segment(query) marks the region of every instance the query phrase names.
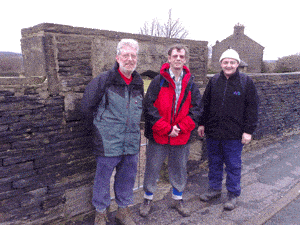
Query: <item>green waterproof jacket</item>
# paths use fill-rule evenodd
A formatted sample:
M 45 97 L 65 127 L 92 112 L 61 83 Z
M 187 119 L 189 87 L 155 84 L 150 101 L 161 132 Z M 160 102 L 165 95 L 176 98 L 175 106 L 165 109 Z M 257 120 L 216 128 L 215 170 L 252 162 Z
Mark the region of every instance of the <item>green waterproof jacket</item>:
M 140 124 L 142 109 L 142 104 L 144 92 L 143 86 L 143 82 L 139 74 L 135 71 L 132 75 L 133 79 L 129 85 L 127 85 L 121 76 L 118 71 L 119 66 L 117 62 L 112 69 L 101 74 L 95 78 L 87 85 L 81 104 L 82 111 L 86 117 L 91 117 L 93 122 L 94 142 L 94 150 L 96 155 L 111 157 L 115 156 L 137 154 L 140 148 Z

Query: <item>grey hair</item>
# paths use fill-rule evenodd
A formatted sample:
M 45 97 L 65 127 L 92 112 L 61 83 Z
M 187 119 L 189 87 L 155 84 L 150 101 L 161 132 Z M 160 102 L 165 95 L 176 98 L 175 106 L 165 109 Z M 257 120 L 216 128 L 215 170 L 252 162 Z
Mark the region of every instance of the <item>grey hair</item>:
M 117 50 L 117 55 L 120 55 L 121 54 L 121 50 L 123 47 L 124 46 L 129 46 L 136 49 L 138 54 L 139 49 L 139 46 L 137 41 L 133 39 L 123 39 L 118 43 Z

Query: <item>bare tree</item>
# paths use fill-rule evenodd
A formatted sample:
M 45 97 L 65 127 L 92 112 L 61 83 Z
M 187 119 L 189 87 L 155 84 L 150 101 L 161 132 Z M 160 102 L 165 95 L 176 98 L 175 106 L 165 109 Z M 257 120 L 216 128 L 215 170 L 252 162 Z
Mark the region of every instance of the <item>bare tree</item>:
M 143 27 L 141 28 L 140 29 L 140 34 L 146 35 L 157 36 L 161 36 L 162 34 L 162 28 L 157 18 L 153 19 L 150 25 L 148 22 L 145 22 Z
M 172 9 L 169 9 L 169 16 L 168 20 L 165 24 L 161 25 L 158 20 L 157 18 L 153 19 L 151 23 L 145 22 L 143 27 L 141 28 L 140 29 L 140 34 L 147 35 L 162 37 L 175 38 L 183 39 L 187 37 L 188 33 L 188 32 L 184 27 L 180 21 L 179 18 L 177 20 L 173 20 L 172 17 Z

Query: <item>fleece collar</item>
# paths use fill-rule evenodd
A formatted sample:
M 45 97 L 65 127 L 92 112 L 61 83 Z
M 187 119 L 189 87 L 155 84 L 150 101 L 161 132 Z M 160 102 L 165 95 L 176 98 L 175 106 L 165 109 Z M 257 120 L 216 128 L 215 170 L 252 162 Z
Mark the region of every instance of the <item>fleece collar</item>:
M 236 79 L 234 78 L 239 76 L 239 72 L 238 68 L 237 68 L 236 72 L 229 77 L 229 79 Z M 225 75 L 223 70 L 221 70 L 220 74 L 225 78 L 227 79 Z

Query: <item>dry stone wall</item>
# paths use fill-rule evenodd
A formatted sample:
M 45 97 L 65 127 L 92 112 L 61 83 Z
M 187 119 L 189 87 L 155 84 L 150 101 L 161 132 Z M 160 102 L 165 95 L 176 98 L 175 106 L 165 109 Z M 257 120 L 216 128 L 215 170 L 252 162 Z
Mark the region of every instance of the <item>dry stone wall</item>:
M 255 138 L 260 139 L 268 135 L 275 135 L 273 136 L 281 135 L 288 131 L 293 130 L 299 130 L 300 126 L 300 121 L 299 117 L 300 113 L 300 90 L 299 86 L 300 82 L 300 72 L 294 72 L 296 73 L 272 74 L 252 74 L 251 77 L 254 81 L 257 88 L 260 101 L 259 120 L 258 128 L 255 134 Z
M 93 158 L 88 147 L 90 138 L 84 132 L 82 124 L 78 121 L 66 122 L 64 115 L 64 96 L 49 96 L 46 83 L 38 85 L 22 87 L 18 86 L 1 86 L 0 97 L 0 204 L 0 224 L 41 224 L 63 217 L 68 218 L 87 211 L 88 209 L 92 210 L 90 202 L 90 188 L 93 178 L 93 173 L 95 166 Z M 78 208 L 78 200 L 82 205 Z M 73 198 L 78 194 L 78 199 Z
M 164 48 L 161 39 L 153 39 L 147 36 L 135 35 L 113 32 L 104 32 L 96 30 L 57 25 L 42 24 L 22 31 L 22 45 L 27 79 L 21 79 L 19 85 L 16 80 L 0 79 L 0 224 L 6 225 L 15 224 L 64 224 L 79 221 L 83 224 L 87 219 L 93 217 L 94 210 L 91 203 L 92 186 L 96 165 L 90 144 L 92 138 L 85 128 L 78 111 L 79 103 L 86 85 L 93 77 L 103 70 L 110 68 L 113 64 L 116 44 L 121 38 L 126 37 L 136 38 L 141 44 L 141 58 L 151 64 L 157 60 L 165 60 L 165 56 L 157 54 Z M 299 129 L 299 119 L 300 91 L 299 86 L 300 72 L 290 74 L 271 74 L 267 75 L 255 74 L 252 77 L 257 86 L 261 104 L 259 126 L 255 135 L 256 139 L 263 139 L 265 135 L 281 135 L 288 129 Z M 206 70 L 202 62 L 206 60 L 206 49 L 200 42 L 192 42 L 189 66 L 200 74 Z M 106 47 L 114 51 L 110 56 L 111 51 L 105 51 Z M 110 62 L 106 62 L 106 58 L 111 58 Z
M 34 27 L 22 30 L 22 48 L 26 78 L 20 79 L 0 79 L 0 106 L 0 206 L 0 224 L 57 224 L 72 220 L 77 216 L 93 215 L 94 211 L 91 202 L 92 187 L 95 169 L 95 161 L 90 144 L 92 138 L 86 130 L 79 113 L 79 106 L 85 87 L 90 80 L 101 72 L 111 68 L 114 64 L 117 44 L 121 38 L 133 38 L 139 41 L 141 51 L 139 72 L 150 70 L 158 72 L 162 63 L 166 61 L 165 55 L 166 46 L 181 40 L 175 40 L 107 31 L 103 31 L 52 24 L 42 24 Z M 207 42 L 191 41 L 184 41 L 190 49 L 194 48 L 194 61 L 199 64 L 193 67 L 193 72 L 198 74 L 199 80 L 206 75 L 206 64 Z

